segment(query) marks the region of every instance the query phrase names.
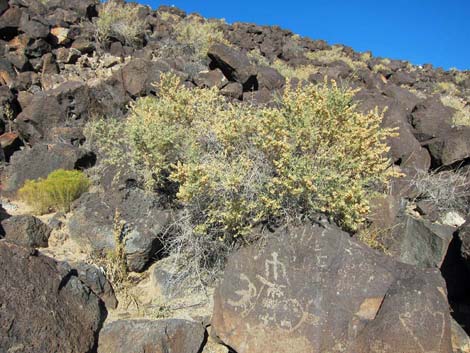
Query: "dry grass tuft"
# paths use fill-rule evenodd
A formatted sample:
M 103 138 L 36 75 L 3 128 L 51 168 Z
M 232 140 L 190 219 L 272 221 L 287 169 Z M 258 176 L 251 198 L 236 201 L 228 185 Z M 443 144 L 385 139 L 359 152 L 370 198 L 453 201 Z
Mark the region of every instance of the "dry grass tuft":
M 434 172 L 418 171 L 412 182 L 418 192 L 417 200 L 425 200 L 430 202 L 441 212 L 456 211 L 467 212 L 470 207 L 470 171 L 438 171 Z
M 99 42 L 104 42 L 113 36 L 123 40 L 125 44 L 132 45 L 136 44 L 138 42 L 139 38 L 145 30 L 146 22 L 139 17 L 139 6 L 135 4 L 122 3 L 116 0 L 108 0 L 102 4 L 96 24 L 96 36 Z

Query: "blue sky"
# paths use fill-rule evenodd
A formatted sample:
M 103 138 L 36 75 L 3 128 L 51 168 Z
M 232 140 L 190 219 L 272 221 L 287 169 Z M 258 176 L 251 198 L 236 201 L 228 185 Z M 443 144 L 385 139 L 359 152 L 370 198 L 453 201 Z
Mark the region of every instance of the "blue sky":
M 371 50 L 375 56 L 404 59 L 416 64 L 431 63 L 435 66 L 447 69 L 454 67 L 463 70 L 470 70 L 470 0 L 395 0 L 391 1 L 375 0 L 301 0 L 279 1 L 255 0 L 172 0 L 165 1 L 148 0 L 136 0 L 156 8 L 160 5 L 174 5 L 189 13 L 197 12 L 206 17 L 225 18 L 227 22 L 249 22 L 270 25 L 278 25 L 301 35 L 317 39 L 324 39 L 330 44 L 342 44 L 350 46 L 359 51 Z

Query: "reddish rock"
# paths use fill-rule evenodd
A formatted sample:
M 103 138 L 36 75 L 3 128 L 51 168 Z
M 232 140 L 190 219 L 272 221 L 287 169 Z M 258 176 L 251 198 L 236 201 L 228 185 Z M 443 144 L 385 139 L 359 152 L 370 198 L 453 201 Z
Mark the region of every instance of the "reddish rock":
M 264 247 L 252 246 L 241 250 L 229 259 L 222 282 L 216 290 L 212 325 L 219 339 L 238 353 L 263 353 L 267 352 L 288 353 L 327 353 L 336 352 L 359 353 L 405 353 L 428 352 L 451 353 L 451 325 L 444 281 L 437 270 L 422 270 L 397 262 L 354 241 L 350 236 L 325 222 L 317 225 L 308 225 L 292 229 L 284 228 L 270 238 Z
M 101 301 L 65 266 L 47 257 L 4 241 L 0 241 L 0 277 L 2 281 L 0 288 L 0 346 L 2 352 L 43 353 L 83 353 L 92 352 L 97 345 L 97 336 L 106 315 Z
M 21 140 L 18 135 L 19 134 L 14 133 L 10 132 L 12 133 L 5 133 L 1 135 L 0 136 L 0 145 L 4 151 L 5 159 L 9 163 L 10 159 L 14 152 L 18 151 L 23 144 Z

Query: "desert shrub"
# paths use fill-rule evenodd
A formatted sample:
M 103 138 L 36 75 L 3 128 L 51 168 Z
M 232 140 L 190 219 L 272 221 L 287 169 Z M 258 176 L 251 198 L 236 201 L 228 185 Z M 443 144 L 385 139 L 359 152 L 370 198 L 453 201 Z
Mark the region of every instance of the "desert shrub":
M 220 30 L 218 22 L 210 21 L 194 18 L 188 18 L 178 23 L 175 27 L 175 32 L 178 42 L 188 45 L 193 48 L 195 57 L 201 59 L 207 58 L 207 53 L 210 46 L 215 43 L 221 43 L 229 45 L 229 42 L 225 39 L 222 31 Z
M 103 3 L 96 22 L 97 39 L 102 42 L 110 38 L 109 37 L 114 36 L 125 41 L 126 44 L 131 45 L 135 44 L 138 40 L 139 36 L 145 31 L 145 21 L 139 17 L 139 7 L 132 4 L 121 3 L 116 0 L 109 0 Z
M 90 183 L 87 177 L 80 171 L 72 171 L 59 169 L 49 174 L 46 179 L 28 180 L 18 192 L 19 197 L 33 208 L 37 213 L 42 214 L 52 211 L 69 211 L 71 203 L 79 197 L 83 193 L 87 191 Z
M 449 71 L 453 74 L 455 82 L 458 84 L 460 84 L 468 78 L 470 77 L 469 73 L 468 71 L 464 72 L 461 71 L 456 68 L 450 68 Z
M 0 107 L 0 116 L 2 116 L 5 120 L 8 126 L 8 132 L 11 133 L 12 131 L 14 118 L 15 118 L 13 110 L 11 107 L 12 106 L 8 103 L 5 103 L 4 105 Z
M 275 107 L 257 107 L 245 104 L 227 102 L 215 89 L 189 89 L 183 86 L 175 75 L 162 75 L 157 87 L 158 97 L 143 97 L 131 106 L 131 114 L 126 121 L 94 121 L 87 126 L 86 133 L 91 142 L 101 150 L 105 163 L 125 165 L 141 173 L 144 185 L 150 190 L 168 190 L 168 185 L 174 185 L 176 202 L 184 206 L 187 216 L 175 226 L 177 235 L 171 245 L 173 250 L 201 264 L 203 268 L 217 265 L 239 240 L 249 240 L 253 227 L 267 222 L 277 224 L 309 218 L 319 212 L 324 213 L 348 230 L 355 230 L 363 221 L 369 210 L 369 200 L 376 191 L 386 186 L 389 179 L 395 175 L 385 154 L 388 150 L 385 139 L 394 135 L 394 130 L 381 128 L 382 114 L 375 110 L 365 114 L 358 113 L 352 101 L 354 91 L 339 87 L 334 83 L 317 86 L 310 84 L 293 90 L 289 84 Z
M 325 64 L 329 64 L 335 61 L 341 61 L 345 63 L 352 69 L 367 68 L 367 64 L 362 61 L 355 61 L 353 60 L 343 52 L 343 48 L 340 46 L 334 46 L 329 49 L 309 52 L 306 55 L 306 57 L 312 60 L 316 60 L 320 62 Z
M 440 212 L 457 211 L 466 213 L 470 208 L 470 176 L 469 172 L 456 170 L 458 171 L 436 171 L 432 172 L 422 171 L 418 171 L 412 182 L 417 191 L 417 199 L 428 201 Z
M 434 86 L 434 93 L 438 93 L 450 95 L 454 95 L 459 93 L 459 91 L 456 85 L 452 82 L 437 82 Z
M 259 65 L 270 66 L 270 63 L 267 57 L 264 56 L 258 48 L 257 48 L 247 52 L 247 55 L 251 60 L 254 64 Z
M 280 59 L 276 59 L 270 66 L 277 70 L 283 76 L 288 79 L 292 79 L 295 78 L 306 81 L 308 80 L 311 74 L 318 72 L 318 69 L 312 65 L 303 65 L 294 67 L 290 65 L 284 61 Z
M 465 100 L 455 96 L 451 95 L 444 95 L 440 97 L 442 103 L 447 106 L 455 109 L 453 117 L 453 124 L 459 126 L 470 126 L 470 105 Z

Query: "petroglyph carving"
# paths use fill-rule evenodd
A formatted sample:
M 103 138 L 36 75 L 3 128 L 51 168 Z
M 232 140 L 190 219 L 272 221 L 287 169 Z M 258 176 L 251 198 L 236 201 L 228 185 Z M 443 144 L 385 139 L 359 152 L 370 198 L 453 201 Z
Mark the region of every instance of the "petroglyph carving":
M 439 351 L 430 351 L 425 348 L 429 342 L 423 342 L 423 340 L 414 333 L 413 326 L 408 324 L 413 317 L 420 314 L 416 312 L 407 312 L 399 315 L 400 322 L 409 335 L 411 337 L 412 337 L 416 344 L 419 348 L 421 352 L 426 353 L 439 353 Z M 445 331 L 445 317 L 444 313 L 440 312 L 433 312 L 427 307 L 423 313 L 429 315 L 436 317 L 436 316 L 441 317 L 441 320 L 436 320 L 435 322 L 441 322 L 441 333 L 439 337 L 435 337 L 439 340 L 432 347 L 442 347 Z
M 257 290 L 255 286 L 246 275 L 242 273 L 240 276 L 240 282 L 247 282 L 247 289 L 243 289 L 234 292 L 241 298 L 238 300 L 234 300 L 228 299 L 228 304 L 234 307 L 241 307 L 245 313 L 249 309 L 252 299 L 257 296 Z
M 277 281 L 279 276 L 279 270 L 281 270 L 283 278 L 287 280 L 286 268 L 284 264 L 280 261 L 278 259 L 278 252 L 274 252 L 270 255 L 272 255 L 272 260 L 266 260 L 265 263 L 265 274 L 267 278 L 271 278 L 271 273 L 270 268 L 272 268 L 272 272 L 274 280 Z

